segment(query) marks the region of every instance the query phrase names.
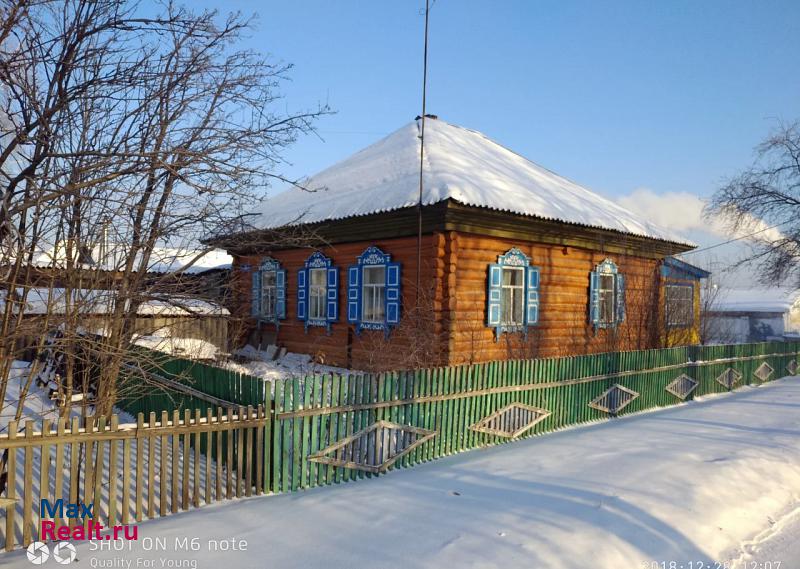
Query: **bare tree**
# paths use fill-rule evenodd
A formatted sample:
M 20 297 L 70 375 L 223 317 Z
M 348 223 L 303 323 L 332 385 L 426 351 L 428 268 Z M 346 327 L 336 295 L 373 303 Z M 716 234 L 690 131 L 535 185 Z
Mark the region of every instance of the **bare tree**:
M 278 110 L 279 86 L 290 67 L 236 46 L 252 23 L 236 14 L 223 18 L 212 12 L 195 13 L 168 3 L 153 15 L 137 4 L 120 0 L 80 0 L 28 2 L 5 1 L 0 9 L 0 203 L 0 237 L 5 298 L 0 347 L 0 389 L 5 390 L 18 336 L 25 327 L 36 251 L 55 250 L 49 282 L 41 282 L 47 307 L 37 343 L 39 351 L 52 344 L 54 327 L 66 370 L 59 386 L 67 402 L 75 389 L 86 389 L 76 374 L 91 361 L 96 389 L 96 411 L 108 414 L 118 396 L 120 372 L 132 356 L 129 348 L 136 332 L 136 317 L 143 304 L 155 301 L 193 310 L 193 303 L 181 295 L 181 273 L 211 247 L 199 250 L 195 259 L 153 277 L 153 267 L 163 262 L 157 254 L 166 247 L 184 249 L 203 238 L 243 224 L 240 213 L 273 178 L 280 178 L 281 151 L 310 129 L 315 118 L 328 110 L 324 107 L 295 113 Z M 97 311 L 97 302 L 104 303 L 101 333 L 86 334 L 86 316 Z M 112 292 L 100 296 L 85 292 L 102 288 Z M 99 255 L 88 254 L 104 244 Z
M 781 125 L 756 149 L 756 159 L 754 164 L 731 179 L 715 193 L 707 208 L 707 216 L 718 216 L 727 223 L 732 231 L 751 236 L 754 244 L 754 251 L 750 259 L 759 262 L 761 279 L 766 284 L 776 284 L 789 278 L 800 283 L 800 194 L 800 121 Z

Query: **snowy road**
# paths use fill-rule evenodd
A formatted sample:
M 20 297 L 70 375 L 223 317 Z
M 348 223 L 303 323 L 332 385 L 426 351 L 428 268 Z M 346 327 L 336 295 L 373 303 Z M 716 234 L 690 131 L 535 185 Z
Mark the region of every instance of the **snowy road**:
M 298 493 L 225 504 L 142 524 L 139 529 L 140 541 L 128 552 L 92 552 L 87 544 L 80 545 L 77 567 L 317 568 L 476 567 L 583 569 L 587 567 L 617 569 L 671 566 L 697 569 L 699 562 L 728 561 L 781 561 L 780 569 L 800 568 L 800 531 L 800 378 L 790 378 L 673 408 L 574 429 L 493 448 L 467 453 L 375 479 Z M 247 551 L 214 551 L 214 540 L 233 538 L 247 541 Z M 23 552 L 0 558 L 0 566 L 31 567 Z M 196 537 L 199 551 L 176 551 L 176 539 Z M 163 538 L 166 551 L 142 551 L 150 538 Z

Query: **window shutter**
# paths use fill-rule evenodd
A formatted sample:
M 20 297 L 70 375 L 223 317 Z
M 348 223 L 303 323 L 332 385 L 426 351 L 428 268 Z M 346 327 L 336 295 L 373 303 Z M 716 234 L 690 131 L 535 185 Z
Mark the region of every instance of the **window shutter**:
M 616 289 L 616 314 L 617 322 L 623 322 L 625 319 L 625 289 L 624 276 L 621 274 L 617 274 L 615 279 Z
M 251 292 L 251 316 L 257 316 L 260 314 L 260 304 L 261 274 L 259 270 L 254 270 L 251 275 L 252 279 Z
M 276 319 L 280 320 L 286 318 L 286 269 L 278 269 L 276 272 L 276 306 L 275 313 Z
M 525 315 L 526 319 L 525 324 L 528 326 L 534 325 L 538 322 L 539 306 L 539 293 L 540 275 L 539 268 L 529 266 L 526 270 L 527 279 L 526 280 L 526 311 Z
M 303 268 L 298 271 L 297 286 L 297 317 L 299 320 L 306 321 L 308 317 L 308 292 L 307 279 L 308 273 L 307 269 Z
M 597 326 L 599 322 L 599 280 L 597 271 L 592 271 L 590 275 L 589 310 L 589 319 L 592 324 Z
M 502 281 L 502 266 L 498 264 L 489 264 L 487 300 L 487 326 L 492 327 L 496 327 L 500 326 L 501 317 Z
M 347 318 L 349 323 L 358 323 L 360 320 L 361 304 L 361 288 L 360 284 L 361 278 L 361 271 L 359 265 L 355 265 L 348 268 L 348 286 L 347 309 Z
M 386 287 L 385 292 L 386 312 L 386 323 L 390 325 L 398 325 L 400 317 L 401 295 L 401 268 L 400 263 L 386 263 Z
M 327 319 L 330 323 L 338 320 L 338 268 L 334 267 L 327 268 L 327 285 L 326 289 L 327 307 Z

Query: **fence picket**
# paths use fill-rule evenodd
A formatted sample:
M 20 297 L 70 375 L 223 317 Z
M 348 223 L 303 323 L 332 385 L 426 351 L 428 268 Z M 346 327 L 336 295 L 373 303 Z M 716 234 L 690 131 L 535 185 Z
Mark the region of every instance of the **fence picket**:
M 219 428 L 216 432 L 216 451 L 215 455 L 216 467 L 216 483 L 215 488 L 216 492 L 215 497 L 216 501 L 223 499 L 222 487 L 223 471 L 222 467 L 223 459 L 223 431 Z M 216 420 L 217 426 L 221 425 L 223 421 L 223 412 L 221 407 L 218 406 Z M 226 470 L 229 468 L 226 465 Z
M 132 443 L 131 439 L 126 438 L 123 442 L 123 483 L 122 490 L 123 490 L 121 506 L 121 523 L 127 526 L 130 522 L 130 510 L 131 478 L 131 465 Z M 141 501 L 139 497 L 137 504 Z M 138 480 L 137 487 L 138 489 Z
M 245 461 L 245 483 L 244 490 L 245 496 L 250 497 L 252 494 L 252 482 L 253 450 L 252 429 L 248 428 L 244 429 Z M 248 405 L 246 411 L 248 420 L 253 416 L 253 409 L 252 405 Z
M 112 438 L 109 442 L 109 458 L 108 491 L 109 495 L 108 502 L 108 526 L 116 525 L 117 495 L 117 441 Z M 113 433 L 117 432 L 119 423 L 117 415 L 113 415 L 111 419 L 109 432 Z M 98 478 L 102 482 L 102 472 Z
M 242 495 L 243 469 L 243 441 L 244 429 L 237 429 L 234 433 L 235 438 L 236 472 L 236 484 L 235 495 L 238 499 Z M 244 409 L 240 406 L 238 409 L 238 417 L 242 417 L 244 414 Z
M 44 418 L 42 422 L 42 443 L 40 457 L 39 499 L 39 504 L 41 504 L 42 499 L 50 497 L 50 476 L 49 478 L 51 447 L 49 440 L 51 433 L 51 419 Z M 39 522 L 38 527 L 41 528 L 41 523 L 42 519 L 40 506 L 37 518 Z M 36 534 L 38 538 L 38 530 Z
M 70 443 L 70 487 L 69 496 L 70 502 L 74 504 L 78 502 L 80 483 L 80 467 L 79 458 L 80 445 L 76 442 Z M 73 417 L 70 432 L 71 435 L 77 435 L 80 431 L 78 417 Z M 68 523 L 69 527 L 73 527 L 75 522 L 75 518 L 70 518 Z M 11 427 L 9 424 L 9 435 L 11 432 Z M 7 531 L 6 536 L 9 535 Z
M 33 478 L 32 474 L 33 464 L 33 454 L 34 448 L 31 446 L 25 446 L 23 480 L 24 488 L 29 490 L 24 492 L 23 501 L 23 547 L 27 547 L 32 542 L 32 516 Z M 27 440 L 31 439 L 33 435 L 34 422 L 26 419 L 24 435 Z
M 206 446 L 205 477 L 205 485 L 204 500 L 206 504 L 212 504 L 211 464 L 214 456 L 213 451 L 213 431 L 210 430 L 213 420 L 212 410 L 209 406 L 206 410 L 206 423 L 209 429 L 205 434 Z
M 191 454 L 189 450 L 190 448 L 190 434 L 189 429 L 191 417 L 191 413 L 189 409 L 184 409 L 184 417 L 180 425 L 175 425 L 181 427 L 182 434 L 176 435 L 181 453 L 179 459 L 182 462 L 180 488 L 180 509 L 187 510 L 189 505 L 189 475 Z
M 231 499 L 235 494 L 233 487 L 233 462 L 234 458 L 233 454 L 234 444 L 234 429 L 228 429 L 227 433 L 226 464 L 226 498 Z M 230 407 L 227 411 L 226 422 L 229 423 L 232 421 L 233 411 Z
M 63 479 L 64 469 L 62 465 L 64 464 L 64 444 L 60 442 L 64 437 L 66 429 L 66 419 L 62 417 L 58 419 L 57 425 L 56 438 L 57 443 L 56 446 L 55 465 L 54 469 L 55 475 L 54 498 L 58 499 L 63 498 Z M 61 518 L 56 518 L 55 522 L 58 529 L 63 524 Z
M 193 398 L 180 396 L 180 409 L 160 409 L 161 422 L 151 410 L 148 423 L 140 412 L 134 425 L 120 425 L 117 415 L 84 418 L 82 430 L 80 418 L 41 422 L 41 434 L 29 420 L 20 433 L 18 422 L 10 421 L 7 434 L 0 434 L 0 449 L 7 450 L 7 497 L 22 503 L 6 507 L 5 549 L 30 543 L 37 535 L 34 491 L 40 501 L 51 496 L 95 504 L 96 517 L 106 514 L 109 524 L 165 515 L 205 503 L 254 493 L 287 491 L 376 475 L 386 460 L 395 460 L 393 468 L 400 468 L 483 445 L 507 442 L 528 419 L 521 408 L 493 419 L 493 429 L 483 432 L 472 427 L 512 403 L 545 408 L 551 415 L 518 436 L 525 437 L 579 423 L 676 403 L 681 397 L 665 388 L 684 373 L 698 383 L 690 398 L 728 389 L 720 375 L 732 369 L 738 376 L 734 388 L 772 381 L 788 373 L 787 364 L 797 360 L 800 344 L 787 342 L 731 346 L 710 346 L 494 362 L 431 369 L 348 376 L 330 375 L 275 381 L 274 385 L 223 370 L 197 379 L 195 387 L 236 402 L 236 408 L 216 406 L 216 417 L 207 400 L 193 410 L 182 405 Z M 587 404 L 617 383 L 639 394 L 626 408 L 606 413 Z M 164 363 L 169 374 L 197 374 L 200 367 L 180 360 Z M 421 433 L 430 433 L 430 440 L 405 451 Z M 351 436 L 371 428 L 372 442 Z M 768 376 L 755 373 L 766 362 L 773 370 Z M 320 450 L 343 443 L 320 459 Z M 375 426 L 378 420 L 402 426 Z M 34 470 L 40 456 L 40 470 Z
M 16 448 L 9 449 L 8 460 L 6 465 L 7 475 L 6 497 L 11 500 L 16 500 Z M 12 551 L 15 541 L 15 524 L 16 504 L 14 503 L 6 507 L 6 542 L 5 547 L 6 551 Z M 18 425 L 17 420 L 11 420 L 8 425 L 8 436 L 9 442 L 16 438 Z
M 169 434 L 162 434 L 158 436 L 160 448 L 160 460 L 159 477 L 160 481 L 159 510 L 159 516 L 167 516 L 167 502 L 169 487 L 168 473 L 169 473 L 167 457 L 168 451 L 168 444 Z M 168 411 L 162 411 L 161 418 L 161 426 L 164 430 L 169 424 Z
M 193 435 L 187 433 L 187 440 L 191 435 L 193 438 L 193 445 L 194 449 L 193 460 L 193 474 L 192 503 L 193 507 L 198 508 L 200 505 L 200 479 L 201 457 L 201 437 L 202 431 L 195 429 Z M 199 427 L 201 423 L 201 413 L 200 409 L 195 409 L 193 427 Z

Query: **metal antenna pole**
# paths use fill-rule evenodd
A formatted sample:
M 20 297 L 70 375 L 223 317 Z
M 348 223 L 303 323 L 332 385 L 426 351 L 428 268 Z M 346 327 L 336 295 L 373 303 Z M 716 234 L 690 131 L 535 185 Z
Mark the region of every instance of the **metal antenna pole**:
M 422 237 L 422 216 L 423 194 L 423 175 L 424 153 L 424 142 L 426 115 L 426 96 L 427 74 L 428 46 L 428 34 L 429 20 L 430 0 L 426 0 L 425 13 L 424 44 L 423 69 L 422 100 L 421 128 L 420 133 L 420 156 L 419 179 L 419 195 L 417 208 L 418 218 L 417 253 L 416 282 L 416 299 L 418 305 L 420 294 L 421 283 Z

